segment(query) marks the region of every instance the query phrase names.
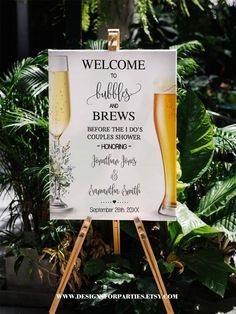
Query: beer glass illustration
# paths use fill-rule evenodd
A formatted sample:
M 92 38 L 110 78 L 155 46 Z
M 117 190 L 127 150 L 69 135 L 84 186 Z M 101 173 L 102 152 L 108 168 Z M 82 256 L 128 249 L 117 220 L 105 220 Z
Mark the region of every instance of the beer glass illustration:
M 164 171 L 165 185 L 165 192 L 163 200 L 161 205 L 159 209 L 159 213 L 170 216 L 175 216 L 176 200 L 176 131 L 176 101 L 175 80 L 166 79 L 166 80 L 155 84 L 154 99 L 154 123 L 156 132 L 160 147 L 162 158 Z
M 68 125 L 70 120 L 70 100 L 69 89 L 68 66 L 68 61 L 66 56 L 56 56 L 50 59 L 49 68 L 49 131 L 53 138 L 53 152 L 56 159 L 57 170 L 55 174 L 53 175 L 54 185 L 53 197 L 50 203 L 50 209 L 59 210 L 68 209 L 68 206 L 61 199 L 60 165 L 61 160 L 61 156 L 60 138 L 64 131 Z

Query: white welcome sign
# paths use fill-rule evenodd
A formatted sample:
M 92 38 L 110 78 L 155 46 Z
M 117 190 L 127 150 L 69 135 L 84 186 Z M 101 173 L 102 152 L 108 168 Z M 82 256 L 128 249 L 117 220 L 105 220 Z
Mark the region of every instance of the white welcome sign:
M 49 54 L 49 110 L 51 198 L 50 209 L 51 219 L 84 219 L 89 215 L 92 219 L 105 220 L 132 220 L 137 216 L 143 220 L 175 220 L 176 194 L 176 52 L 172 50 L 159 50 L 121 51 L 115 52 L 78 50 L 80 51 L 58 50 L 51 50 Z

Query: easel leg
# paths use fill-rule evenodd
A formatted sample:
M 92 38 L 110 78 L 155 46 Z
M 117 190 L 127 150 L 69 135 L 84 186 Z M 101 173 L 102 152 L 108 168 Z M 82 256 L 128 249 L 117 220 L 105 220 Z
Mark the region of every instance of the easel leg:
M 51 305 L 51 307 L 49 311 L 50 314 L 55 314 L 56 311 L 60 300 L 57 296 L 59 294 L 63 294 L 64 290 L 72 272 L 78 256 L 82 247 L 83 243 L 85 239 L 91 223 L 91 218 L 88 217 L 83 223 L 72 251 L 68 262 L 64 273 L 62 277 L 55 296 Z
M 139 218 L 135 218 L 134 221 L 139 237 L 145 253 L 147 259 L 151 269 L 153 275 L 157 286 L 163 301 L 167 314 L 174 314 L 174 312 L 171 304 L 169 299 L 167 297 L 168 295 L 166 291 L 164 283 L 162 279 L 161 274 L 156 261 L 153 251 L 146 233 L 144 226 L 142 222 Z
M 114 250 L 114 255 L 120 255 L 120 221 L 118 220 L 113 220 L 113 234 Z

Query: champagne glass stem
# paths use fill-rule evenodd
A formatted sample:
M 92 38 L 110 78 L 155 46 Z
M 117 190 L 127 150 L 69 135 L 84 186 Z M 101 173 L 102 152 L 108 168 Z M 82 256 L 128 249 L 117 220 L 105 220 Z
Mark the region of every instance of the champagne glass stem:
M 59 178 L 59 174 L 57 175 L 55 175 L 54 180 L 55 191 L 54 194 L 54 202 L 59 202 L 61 201 L 60 197 L 61 197 L 60 185 Z M 58 165 L 60 165 L 61 157 L 60 142 L 59 137 L 54 137 L 53 143 L 53 147 L 55 154 L 57 157 L 57 161 Z
M 59 137 L 54 137 L 53 140 L 53 148 L 54 152 L 53 153 L 55 157 L 56 171 L 55 170 L 54 181 L 54 186 L 53 197 L 52 201 L 50 205 L 50 208 L 55 211 L 60 210 L 60 211 L 64 209 L 72 209 L 68 207 L 68 205 L 61 200 L 61 184 L 60 179 L 61 181 L 61 176 L 62 168 L 61 170 L 62 157 L 62 153 L 60 144 Z
M 60 144 L 59 137 L 54 137 L 53 144 L 54 151 L 57 152 L 60 150 Z

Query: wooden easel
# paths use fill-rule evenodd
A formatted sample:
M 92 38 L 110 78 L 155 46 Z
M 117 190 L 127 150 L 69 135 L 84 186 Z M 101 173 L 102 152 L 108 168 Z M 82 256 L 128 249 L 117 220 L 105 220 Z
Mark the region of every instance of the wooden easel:
M 167 314 L 174 314 L 174 312 L 167 293 L 164 283 L 151 246 L 143 224 L 141 220 L 138 217 L 134 219 L 134 223 L 136 227 L 138 235 L 154 278 L 158 289 L 166 310 Z M 72 251 L 70 257 L 54 298 L 49 311 L 50 314 L 55 314 L 60 300 L 57 296 L 63 294 L 64 290 L 76 263 L 77 258 L 80 252 L 88 231 L 91 224 L 91 218 L 87 217 L 84 221 L 81 228 L 74 246 Z M 120 33 L 119 29 L 108 29 L 108 51 L 115 51 L 119 50 L 120 44 Z M 120 225 L 119 220 L 113 220 L 113 231 L 114 251 L 114 255 L 120 255 Z

